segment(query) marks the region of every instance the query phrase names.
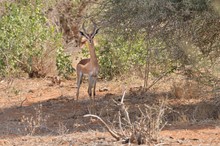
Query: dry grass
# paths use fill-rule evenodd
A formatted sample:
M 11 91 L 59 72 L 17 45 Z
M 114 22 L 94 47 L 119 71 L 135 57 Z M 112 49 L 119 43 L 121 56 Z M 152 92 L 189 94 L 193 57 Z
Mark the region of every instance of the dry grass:
M 40 131 L 40 130 L 44 129 L 48 130 L 47 123 L 47 119 L 50 117 L 47 115 L 42 115 L 44 114 L 42 110 L 42 104 L 40 104 L 35 107 L 34 108 L 34 114 L 30 116 L 27 116 L 23 115 L 21 119 L 20 125 L 23 127 L 25 135 L 33 135 L 38 131 L 36 130 Z M 39 133 L 41 132 L 37 132 Z
M 142 144 L 147 144 L 149 145 L 159 141 L 159 135 L 160 131 L 164 128 L 165 125 L 164 120 L 164 116 L 166 108 L 165 103 L 163 100 L 159 105 L 155 105 L 151 106 L 145 104 L 143 109 L 142 109 L 138 106 L 139 113 L 135 113 L 140 117 L 136 117 L 135 121 L 130 120 L 130 115 L 131 115 L 128 111 L 128 107 L 124 104 L 125 92 L 125 90 L 123 94 L 123 95 L 120 101 L 121 102 L 115 102 L 117 101 L 113 100 L 116 105 L 117 105 L 116 109 L 118 109 L 118 121 L 113 121 L 113 123 L 117 123 L 117 126 L 113 128 L 108 125 L 103 119 L 96 115 L 88 114 L 90 115 L 86 115 L 83 117 L 90 117 L 97 118 L 103 125 L 112 136 L 118 141 L 122 141 L 122 143 L 134 143 L 139 145 Z
M 207 87 L 195 81 L 186 79 L 181 79 L 183 80 L 178 80 L 173 82 L 173 84 L 171 88 L 171 91 L 175 97 L 175 98 L 180 99 L 203 99 L 207 97 L 208 95 Z
M 1 100 L 0 120 L 1 124 L 0 129 L 1 145 L 67 145 L 74 144 L 78 145 L 99 144 L 106 144 L 117 145 L 121 144 L 113 139 L 96 120 L 92 120 L 82 117 L 86 114 L 95 114 L 99 116 L 118 132 L 121 133 L 119 117 L 121 117 L 121 127 L 127 137 L 131 137 L 132 133 L 135 140 L 139 139 L 137 135 L 147 135 L 145 142 L 147 143 L 158 136 L 160 141 L 166 143 L 171 140 L 173 145 L 177 144 L 173 129 L 177 129 L 181 132 L 185 129 L 191 130 L 192 135 L 198 135 L 198 132 L 192 132 L 196 129 L 191 129 L 191 125 L 198 128 L 205 129 L 213 126 L 211 134 L 218 129 L 215 123 L 219 122 L 219 107 L 218 96 L 210 97 L 203 99 L 198 98 L 186 99 L 184 97 L 176 98 L 173 93 L 172 86 L 173 81 L 177 82 L 177 78 L 170 79 L 170 78 L 162 80 L 147 92 L 142 92 L 141 87 L 135 83 L 135 78 L 124 80 L 120 82 L 115 82 L 100 81 L 97 85 L 97 89 L 105 87 L 109 90 L 102 92 L 97 92 L 98 96 L 93 105 L 87 96 L 87 83 L 82 85 L 82 93 L 79 101 L 74 101 L 75 90 L 76 90 L 74 81 L 62 81 L 60 85 L 55 85 L 51 86 L 51 81 L 46 79 L 15 79 L 11 85 L 6 88 L 6 82 L 1 82 L 0 89 Z M 159 113 L 160 103 L 165 96 L 167 100 L 165 103 L 169 105 L 169 110 L 164 111 L 164 119 L 169 123 L 164 128 L 172 133 L 173 140 L 162 137 L 160 130 L 157 125 L 157 117 L 155 113 Z M 121 100 L 121 93 L 125 88 L 129 89 L 125 97 L 124 103 L 129 115 L 131 127 L 126 119 L 123 110 L 120 110 L 121 116 L 119 116 L 119 106 L 111 99 L 114 99 L 118 104 Z M 180 141 L 191 142 L 193 141 L 190 138 Z M 210 142 L 207 137 L 202 143 Z M 20 106 L 22 101 L 27 98 L 21 108 Z M 211 135 L 215 140 L 218 135 Z M 201 124 L 209 125 L 201 128 Z M 196 144 L 202 144 L 198 140 Z M 145 123 L 143 128 L 141 123 Z M 141 83 L 140 79 L 137 83 Z M 132 88 L 132 81 L 134 85 Z M 144 139 L 146 137 L 140 136 Z M 176 139 L 180 140 L 181 138 Z

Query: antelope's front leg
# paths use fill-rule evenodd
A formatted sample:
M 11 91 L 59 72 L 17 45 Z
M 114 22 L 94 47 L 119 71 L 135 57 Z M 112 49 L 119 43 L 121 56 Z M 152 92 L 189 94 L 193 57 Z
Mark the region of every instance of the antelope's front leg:
M 89 75 L 89 81 L 88 90 L 88 94 L 91 100 L 92 96 L 92 90 L 93 84 L 93 80 L 91 75 Z
M 94 80 L 93 93 L 93 98 L 95 98 L 96 93 L 95 89 L 96 91 L 96 83 L 97 77 L 95 77 Z
M 88 93 L 91 99 L 92 95 L 94 99 L 95 98 L 95 94 L 96 82 L 97 76 L 90 76 L 89 79 L 89 84 Z M 92 92 L 92 87 L 93 89 L 93 95 Z

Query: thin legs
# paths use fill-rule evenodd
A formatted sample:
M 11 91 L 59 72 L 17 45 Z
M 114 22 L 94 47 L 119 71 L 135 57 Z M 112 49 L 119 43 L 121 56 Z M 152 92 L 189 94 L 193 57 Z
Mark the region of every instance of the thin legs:
M 82 78 L 83 74 L 81 72 L 77 74 L 77 91 L 76 96 L 78 101 L 79 93 L 80 86 L 82 82 Z
M 96 83 L 97 77 L 95 76 L 89 76 L 89 79 L 88 92 L 89 97 L 92 98 L 92 95 L 94 99 L 95 98 L 96 92 L 95 91 L 96 87 Z M 77 90 L 76 95 L 78 101 L 80 86 L 81 86 L 83 74 L 81 72 L 77 74 Z M 92 91 L 93 88 L 93 93 Z
M 93 96 L 94 99 L 96 94 L 96 92 L 95 94 L 96 84 L 97 77 L 95 76 L 89 76 L 89 80 L 88 93 L 90 98 L 92 98 L 92 94 Z M 93 95 L 92 92 L 92 87 L 93 89 Z

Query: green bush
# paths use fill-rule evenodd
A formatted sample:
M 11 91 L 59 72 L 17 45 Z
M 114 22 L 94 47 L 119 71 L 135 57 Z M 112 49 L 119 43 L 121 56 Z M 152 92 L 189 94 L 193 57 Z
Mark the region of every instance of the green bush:
M 110 37 L 110 33 L 107 37 L 103 36 L 98 39 L 99 44 L 95 47 L 100 66 L 100 71 L 99 75 L 101 78 L 110 79 L 119 75 L 127 74 L 128 72 L 141 74 L 143 78 L 147 60 L 150 64 L 150 68 L 149 68 L 151 75 L 155 76 L 159 76 L 160 74 L 169 70 L 172 70 L 175 65 L 175 62 L 169 58 L 170 54 L 165 48 L 164 44 L 160 41 L 155 39 L 145 40 L 144 36 L 141 35 L 137 36 L 133 39 L 123 38 L 122 36 L 114 37 Z M 89 57 L 88 48 L 84 48 L 83 51 L 84 56 Z
M 58 72 L 58 75 L 61 76 L 65 77 L 66 78 L 72 73 L 73 73 L 74 70 L 71 64 L 70 57 L 70 55 L 66 54 L 63 49 L 64 48 L 60 47 L 57 49 L 56 64 Z
M 47 27 L 46 24 L 47 21 L 45 16 L 41 13 L 41 5 L 31 5 L 31 4 L 27 6 L 20 3 L 5 3 L 5 13 L 2 17 L 0 23 L 0 38 L 1 58 L 2 58 L 0 71 L 2 75 L 6 75 L 10 74 L 19 73 L 21 70 L 29 74 L 29 75 L 33 73 L 35 69 L 34 68 L 33 61 L 41 56 L 46 42 L 51 39 L 53 31 L 54 31 L 52 27 Z
M 1 7 L 4 8 L 4 12 L 1 18 L 0 25 L 0 76 L 17 76 L 23 73 L 27 73 L 31 77 L 38 77 L 46 75 L 47 71 L 50 66 L 55 66 L 55 61 L 59 61 L 57 62 L 59 74 L 65 73 L 67 71 L 60 71 L 65 67 L 60 67 L 60 63 L 69 63 L 68 56 L 66 56 L 64 52 L 60 51 L 62 47 L 62 38 L 59 32 L 56 31 L 54 26 L 50 24 L 50 21 L 46 17 L 43 11 L 44 9 L 43 1 L 39 0 L 34 1 L 25 0 L 17 2 L 8 2 L 2 3 Z M 61 59 L 63 55 L 65 59 Z M 56 54 L 56 48 L 58 54 Z M 56 56 L 59 57 L 56 59 Z

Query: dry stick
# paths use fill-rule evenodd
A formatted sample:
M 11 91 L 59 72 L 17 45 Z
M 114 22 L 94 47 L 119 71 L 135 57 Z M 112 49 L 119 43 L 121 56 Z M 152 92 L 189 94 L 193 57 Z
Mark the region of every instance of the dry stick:
M 120 111 L 123 111 L 126 119 L 130 126 L 131 124 L 131 122 L 129 117 L 129 113 L 128 113 L 126 108 L 125 107 L 123 101 L 124 103 L 124 99 L 126 91 L 124 91 L 123 94 L 122 98 L 120 103 L 116 102 L 113 98 L 112 100 L 119 108 L 120 109 L 119 112 L 120 114 Z
M 124 91 L 123 94 L 122 98 L 120 103 L 116 102 L 113 98 L 112 100 L 118 107 L 119 105 L 119 110 L 120 108 L 119 112 L 122 111 L 123 111 L 127 121 L 129 124 L 130 125 L 131 125 L 130 116 L 129 118 L 129 113 L 128 113 L 126 108 L 125 107 L 123 101 L 124 103 L 124 99 L 126 91 Z
M 150 66 L 151 56 L 151 51 L 149 47 L 148 50 L 146 58 L 145 66 L 144 81 L 144 89 L 148 86 L 148 82 L 150 70 Z
M 111 128 L 103 121 L 105 120 L 102 120 L 99 116 L 90 114 L 86 114 L 88 115 L 84 115 L 83 117 L 92 117 L 97 119 L 105 126 L 107 130 L 115 139 L 119 141 L 121 138 L 122 137 L 115 132 L 116 131 L 111 130 Z
M 165 100 L 164 102 L 163 100 L 160 106 L 160 110 L 159 117 L 158 118 L 162 118 L 162 116 L 163 116 L 165 111 L 163 111 L 165 110 L 161 108 L 164 108 L 165 104 Z M 159 131 L 160 129 L 160 131 L 164 128 L 167 123 L 166 121 L 162 126 L 163 127 L 160 127 Z M 159 119 L 158 120 L 158 125 L 159 123 Z
M 147 89 L 146 87 L 146 92 L 148 90 L 153 86 L 160 80 L 169 73 L 171 72 L 169 71 L 168 71 L 163 74 L 158 78 L 154 81 L 153 82 Z
M 121 117 L 121 113 L 122 112 L 118 111 L 119 122 L 119 126 L 121 131 L 123 135 L 124 137 L 125 135 L 125 133 L 122 127 Z
M 104 126 L 107 130 L 115 139 L 119 141 L 121 139 L 126 136 L 125 135 L 125 134 L 121 125 L 121 123 L 120 114 L 121 116 L 120 111 L 119 109 L 119 122 L 120 128 L 123 134 L 120 134 L 111 129 L 104 121 L 105 120 L 101 120 L 103 119 L 99 117 L 99 116 L 91 114 L 84 115 L 83 117 L 92 117 L 98 119 Z M 124 91 L 121 101 L 119 104 L 115 101 L 113 100 L 119 107 L 120 105 L 121 111 L 122 109 L 126 117 L 126 119 L 129 124 L 129 126 L 131 126 L 131 122 L 129 116 L 129 115 L 126 108 L 125 107 L 123 101 L 124 103 L 125 92 L 127 91 Z
M 27 97 L 21 102 L 20 107 L 23 107 L 23 103 L 27 100 Z
M 126 91 L 124 91 L 123 94 L 121 101 L 121 104 L 123 104 Z
M 164 108 L 163 108 L 165 103 L 164 102 L 163 100 L 161 104 L 159 107 L 159 113 L 157 118 L 157 122 L 156 122 L 158 126 L 160 125 L 160 121 L 164 113 Z M 159 127 L 158 128 L 159 130 Z
M 126 91 L 124 91 L 121 101 L 119 105 L 120 106 L 122 111 L 124 112 L 126 119 L 129 124 L 130 127 L 131 125 L 131 123 L 128 111 L 127 110 L 125 107 L 124 102 L 123 104 L 124 100 L 125 94 Z

